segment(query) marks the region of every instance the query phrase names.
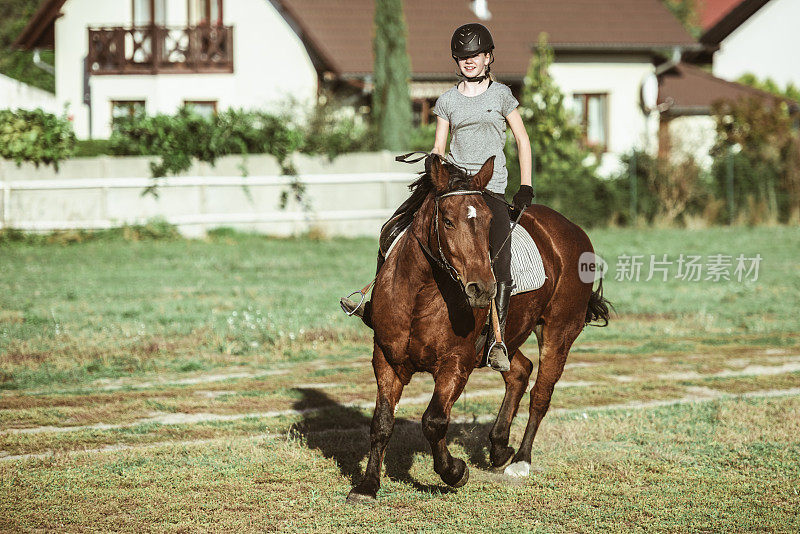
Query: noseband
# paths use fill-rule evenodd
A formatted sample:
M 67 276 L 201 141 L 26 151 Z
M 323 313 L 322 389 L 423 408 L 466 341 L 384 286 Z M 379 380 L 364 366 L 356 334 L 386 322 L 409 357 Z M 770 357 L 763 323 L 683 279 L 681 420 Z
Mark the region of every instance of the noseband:
M 445 256 L 442 249 L 439 227 L 439 203 L 441 199 L 453 196 L 482 195 L 482 191 L 466 190 L 459 190 L 441 194 L 434 197 L 434 220 L 433 231 L 436 235 L 436 239 L 438 250 L 438 256 L 435 256 L 424 242 L 417 237 L 417 240 L 425 253 L 456 282 L 460 284 L 464 290 L 464 283 L 458 272 L 450 263 Z

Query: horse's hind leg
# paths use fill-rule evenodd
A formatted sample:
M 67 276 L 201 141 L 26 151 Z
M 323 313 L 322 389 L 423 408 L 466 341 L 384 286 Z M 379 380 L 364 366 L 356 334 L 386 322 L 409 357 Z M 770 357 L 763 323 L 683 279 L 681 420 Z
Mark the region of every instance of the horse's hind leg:
M 447 447 L 446 440 L 446 434 L 449 423 L 451 408 L 462 392 L 466 384 L 468 373 L 457 369 L 449 368 L 445 370 L 441 370 L 434 376 L 435 386 L 433 397 L 422 418 L 423 433 L 431 445 L 435 472 L 440 475 L 444 482 L 453 487 L 460 487 L 467 483 L 469 476 L 469 469 L 463 460 L 452 457 Z
M 393 429 L 395 419 L 394 412 L 403 390 L 404 384 L 386 360 L 382 351 L 376 344 L 374 350 L 373 365 L 378 387 L 376 405 L 371 425 L 370 438 L 370 452 L 368 462 L 363 479 L 360 484 L 351 490 L 347 498 L 348 503 L 374 499 L 380 486 L 380 479 L 384 453 Z
M 526 391 L 533 366 L 530 360 L 518 350 L 511 360 L 511 367 L 509 371 L 502 374 L 505 381 L 505 394 L 498 415 L 489 435 L 490 443 L 490 459 L 493 466 L 498 467 L 504 465 L 514 453 L 514 449 L 508 446 L 511 424 L 517 412 L 520 402 Z
M 521 444 L 510 465 L 506 468 L 505 473 L 514 476 L 528 476 L 530 468 L 533 442 L 540 423 L 548 410 L 555 384 L 561 376 L 571 346 L 583 328 L 583 320 L 570 323 L 562 323 L 556 322 L 545 324 L 540 341 L 540 357 L 536 381 L 531 391 L 529 418 Z

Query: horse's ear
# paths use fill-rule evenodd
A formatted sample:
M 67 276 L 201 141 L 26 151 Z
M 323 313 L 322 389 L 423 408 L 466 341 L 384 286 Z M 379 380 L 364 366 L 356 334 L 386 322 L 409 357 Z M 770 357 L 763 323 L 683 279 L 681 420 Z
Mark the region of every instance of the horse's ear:
M 449 186 L 449 174 L 442 163 L 439 154 L 430 154 L 429 165 L 426 165 L 434 188 L 437 193 L 442 193 L 447 191 Z
M 472 186 L 474 190 L 483 190 L 492 178 L 494 166 L 495 156 L 491 156 L 483 165 L 481 169 L 472 178 Z

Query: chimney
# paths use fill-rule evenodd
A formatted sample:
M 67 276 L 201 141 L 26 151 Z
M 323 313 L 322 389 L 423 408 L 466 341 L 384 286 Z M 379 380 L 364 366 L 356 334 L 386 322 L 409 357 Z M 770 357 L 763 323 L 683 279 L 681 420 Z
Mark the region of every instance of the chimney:
M 488 0 L 472 0 L 470 6 L 471 9 L 480 20 L 487 20 L 491 19 L 491 14 L 488 8 Z

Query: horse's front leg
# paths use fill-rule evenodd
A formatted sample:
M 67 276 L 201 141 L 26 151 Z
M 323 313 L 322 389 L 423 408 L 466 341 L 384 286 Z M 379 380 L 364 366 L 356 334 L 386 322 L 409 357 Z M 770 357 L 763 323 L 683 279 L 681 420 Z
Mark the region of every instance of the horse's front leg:
M 384 453 L 392 432 L 395 420 L 394 411 L 402 393 L 404 384 L 388 362 L 379 346 L 374 344 L 373 365 L 378 387 L 376 405 L 371 425 L 370 438 L 370 453 L 364 476 L 360 484 L 351 490 L 347 498 L 348 503 L 371 500 L 375 499 L 380 485 L 380 479 Z
M 431 445 L 435 471 L 447 485 L 457 488 L 463 486 L 468 481 L 469 471 L 466 463 L 462 460 L 451 456 L 446 443 L 446 435 L 449 423 L 451 408 L 462 392 L 466 384 L 469 372 L 454 365 L 439 369 L 434 376 L 435 386 L 433 397 L 422 418 L 423 433 Z

